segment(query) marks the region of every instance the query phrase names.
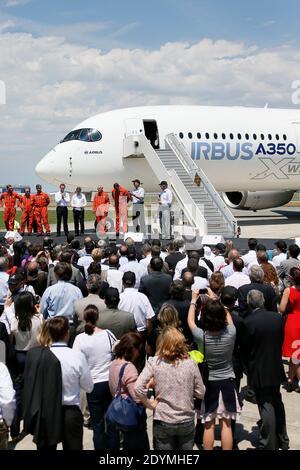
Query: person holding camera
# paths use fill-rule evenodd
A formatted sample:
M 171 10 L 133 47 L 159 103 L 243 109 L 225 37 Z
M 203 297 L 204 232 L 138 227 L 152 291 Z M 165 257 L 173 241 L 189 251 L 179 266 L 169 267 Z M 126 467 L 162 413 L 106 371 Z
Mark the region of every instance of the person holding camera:
M 63 219 L 64 232 L 66 236 L 67 236 L 69 232 L 68 227 L 68 206 L 70 202 L 70 197 L 69 193 L 65 191 L 65 184 L 63 183 L 59 185 L 60 190 L 56 193 L 55 194 L 55 201 L 57 205 L 56 209 L 57 219 L 57 236 L 61 236 L 61 220 Z

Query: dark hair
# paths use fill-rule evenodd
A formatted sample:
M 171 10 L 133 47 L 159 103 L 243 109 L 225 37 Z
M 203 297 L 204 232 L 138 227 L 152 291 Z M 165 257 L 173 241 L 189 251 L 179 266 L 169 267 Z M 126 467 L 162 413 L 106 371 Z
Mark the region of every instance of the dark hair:
M 69 244 L 73 243 L 72 242 L 75 238 L 74 234 L 69 233 L 67 236 L 67 243 Z
M 234 270 L 238 272 L 242 272 L 244 267 L 244 262 L 242 258 L 237 258 L 233 260 L 233 264 Z
M 152 270 L 157 272 L 162 271 L 163 266 L 163 262 L 162 258 L 158 257 L 153 257 L 150 262 L 150 266 Z
M 256 246 L 256 250 L 257 252 L 260 251 L 267 251 L 267 249 L 265 245 L 261 244 L 257 244 Z
M 70 244 L 72 249 L 79 250 L 80 248 L 80 241 L 77 239 L 73 239 L 75 240 L 72 240 Z
M 13 242 L 13 251 L 14 249 L 13 262 L 14 266 L 21 267 L 22 260 L 25 255 L 27 248 L 26 243 L 23 241 Z
M 118 358 L 123 358 L 127 361 L 132 362 L 135 350 L 142 351 L 143 347 L 143 342 L 142 338 L 138 333 L 134 332 L 129 332 L 122 335 L 118 343 L 114 349 L 115 356 Z
M 118 289 L 111 287 L 110 287 L 106 289 L 104 298 L 105 300 L 105 302 L 108 308 L 117 308 L 120 301 L 120 298 Z
M 151 248 L 151 256 L 154 257 L 159 257 L 161 253 L 161 247 L 157 245 L 153 245 Z
M 189 258 L 188 260 L 187 267 L 188 271 L 192 272 L 193 274 L 197 273 L 199 267 L 199 263 L 198 259 L 194 258 Z
M 60 261 L 63 262 L 70 264 L 71 264 L 73 253 L 73 252 L 69 250 L 64 250 L 66 251 L 63 251 L 60 257 Z
M 221 291 L 221 295 L 220 299 L 223 305 L 226 307 L 230 308 L 234 306 L 236 301 L 238 297 L 238 291 L 235 287 L 231 286 L 225 286 Z
M 32 316 L 36 313 L 34 297 L 31 292 L 24 291 L 16 296 L 14 303 L 15 311 L 15 315 L 18 320 L 18 329 L 21 331 L 27 331 L 31 330 L 32 324 Z
M 197 259 L 198 263 L 199 262 L 200 256 L 204 256 L 204 249 L 202 249 L 202 253 L 201 254 L 199 249 L 199 251 L 195 250 L 189 250 L 187 254 L 188 254 L 188 259 Z
M 292 268 L 290 274 L 293 280 L 295 285 L 300 285 L 300 269 L 298 268 Z
M 213 272 L 210 278 L 209 283 L 211 289 L 215 294 L 219 295 L 221 290 L 225 285 L 225 281 L 224 276 L 222 272 Z
M 127 257 L 129 261 L 134 261 L 136 258 L 136 250 L 134 246 L 129 246 L 127 250 Z
M 285 241 L 283 240 L 277 240 L 279 241 L 275 242 L 275 246 L 283 253 L 286 253 L 287 249 L 287 245 Z
M 95 247 L 95 245 L 93 241 L 87 241 L 84 246 L 85 246 L 85 250 L 87 254 L 91 254 L 93 250 Z
M 57 316 L 48 320 L 49 328 L 49 334 L 52 340 L 52 342 L 55 342 L 62 341 L 65 337 L 69 330 L 69 322 L 67 317 L 63 316 Z
M 58 279 L 59 280 L 67 282 L 70 281 L 70 280 L 72 276 L 72 268 L 70 264 L 65 262 L 60 262 L 56 264 L 54 268 L 54 272 L 56 276 Z
M 89 335 L 92 335 L 94 332 L 98 318 L 99 318 L 99 313 L 98 309 L 95 305 L 89 304 L 84 310 L 84 322 L 85 320 L 84 332 Z
M 127 246 L 126 244 L 122 244 L 119 249 L 119 252 L 121 256 L 126 256 L 128 247 Z
M 298 258 L 300 251 L 299 246 L 296 244 L 291 244 L 288 249 L 289 253 L 290 254 L 292 258 Z
M 172 299 L 179 300 L 184 300 L 185 290 L 185 288 L 183 282 L 180 280 L 176 280 L 172 282 L 170 289 L 170 295 Z
M 210 300 L 204 307 L 202 313 L 202 317 L 204 329 L 209 331 L 216 332 L 222 331 L 226 327 L 227 323 L 226 318 L 226 312 L 224 307 L 220 301 L 216 300 Z
M 158 239 L 153 239 L 151 243 L 152 248 L 153 246 L 157 246 L 161 247 L 161 241 Z
M 87 270 L 88 274 L 89 275 L 93 274 L 97 274 L 101 275 L 102 270 L 101 265 L 101 263 L 94 261 L 89 265 L 89 266 Z
M 257 245 L 257 243 L 258 243 L 256 238 L 249 238 L 248 241 L 248 246 L 249 250 L 255 250 L 255 249 Z
M 136 280 L 136 276 L 134 272 L 128 271 L 124 273 L 123 278 L 123 284 L 128 287 L 132 287 L 135 286 Z

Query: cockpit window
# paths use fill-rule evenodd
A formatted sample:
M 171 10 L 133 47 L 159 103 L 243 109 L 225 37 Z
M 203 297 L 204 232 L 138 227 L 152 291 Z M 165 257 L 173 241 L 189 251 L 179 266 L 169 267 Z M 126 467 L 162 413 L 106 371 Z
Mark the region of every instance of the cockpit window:
M 65 136 L 65 137 L 61 142 L 61 143 L 73 140 L 78 140 L 88 142 L 93 142 L 98 141 L 102 139 L 102 135 L 97 129 L 89 128 L 85 128 L 81 129 L 77 129 L 72 131 Z

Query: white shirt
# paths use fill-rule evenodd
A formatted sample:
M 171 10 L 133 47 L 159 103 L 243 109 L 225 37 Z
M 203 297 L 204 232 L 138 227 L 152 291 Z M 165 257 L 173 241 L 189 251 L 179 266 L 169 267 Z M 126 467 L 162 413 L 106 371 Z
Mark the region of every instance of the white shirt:
M 70 201 L 70 197 L 69 193 L 66 192 L 62 193 L 60 191 L 56 193 L 55 194 L 55 201 L 57 205 L 58 206 L 63 207 L 67 207 Z M 64 198 L 62 197 L 64 194 Z
M 231 286 L 236 288 L 237 289 L 242 286 L 250 283 L 251 282 L 249 276 L 241 272 L 236 271 L 231 275 L 225 279 L 225 286 Z
M 0 321 L 5 324 L 8 335 L 12 334 L 11 333 L 11 326 L 15 318 L 15 314 L 14 303 L 13 303 L 9 306 L 5 307 L 5 308 L 1 316 L 0 317 Z
M 6 272 L 0 272 L 0 305 L 4 305 L 8 295 L 8 290 L 9 290 L 8 286 L 8 282 L 9 276 Z
M 57 343 L 52 343 L 51 350 L 60 361 L 62 370 L 62 405 L 67 405 L 69 406 L 73 405 L 80 406 L 80 388 L 89 393 L 94 389 L 93 380 L 85 357 L 83 353 L 79 351 L 75 351 L 69 348 L 66 343 L 61 342 Z
M 119 265 L 122 266 L 128 263 L 128 258 L 125 256 L 121 256 L 119 259 Z
M 256 262 L 256 264 L 258 264 L 257 261 L 256 251 L 254 250 L 249 250 L 249 252 L 241 257 L 242 258 L 244 262 L 244 266 L 247 267 L 251 263 Z
M 110 287 L 117 288 L 120 294 L 122 291 L 123 283 L 122 285 L 123 273 L 124 275 L 123 271 L 118 270 L 109 268 L 107 271 L 107 281 Z
M 199 276 L 195 276 L 194 279 L 194 284 L 192 286 L 192 290 L 197 289 L 203 289 L 207 288 L 209 284 L 208 280 L 204 278 Z
M 126 288 L 123 293 L 120 294 L 120 301 L 118 307 L 120 309 L 132 313 L 134 316 L 138 331 L 142 331 L 146 330 L 147 326 L 147 320 L 149 320 L 155 316 L 155 314 L 147 296 L 142 293 L 138 292 L 136 288 Z
M 282 263 L 281 262 L 287 259 L 287 254 L 285 253 L 281 253 L 278 255 L 274 256 L 272 260 L 272 264 L 273 264 L 275 268 L 280 267 L 278 266 Z
M 91 374 L 94 383 L 105 382 L 109 380 L 109 369 L 112 359 L 112 346 L 117 341 L 116 338 L 110 330 L 102 330 L 99 332 L 95 332 L 91 335 L 89 335 L 84 332 L 76 336 L 73 346 L 73 350 L 77 351 L 81 351 L 84 355 L 87 361 Z
M 85 194 L 81 193 L 79 194 L 75 193 L 72 197 L 71 204 L 72 207 L 76 209 L 76 208 L 80 209 L 85 207 L 86 205 L 87 207 L 87 202 Z
M 215 272 L 219 270 L 222 265 L 223 267 L 225 263 L 225 259 L 224 256 L 220 255 L 216 256 L 210 261 L 212 262 L 214 266 L 214 270 Z
M 172 193 L 169 188 L 166 188 L 165 190 L 161 192 L 159 196 L 160 200 L 160 203 L 163 205 L 168 205 L 172 203 L 172 199 L 173 199 Z
M 229 265 L 225 266 L 220 271 L 224 276 L 225 279 L 232 275 L 235 272 L 233 268 L 233 263 L 232 261 Z M 246 275 L 248 275 L 248 271 L 247 268 L 244 267 L 243 269 L 243 273 Z
M 143 276 L 148 274 L 147 269 L 136 260 L 132 261 L 127 261 L 129 262 L 118 269 L 124 273 L 130 271 L 135 273 L 136 279 L 135 288 L 138 289 L 140 285 L 140 281 Z
M 141 264 L 147 271 L 148 266 L 150 263 L 152 258 L 151 254 L 148 254 L 147 256 L 139 261 L 140 266 Z
M 87 271 L 90 265 L 93 261 L 92 255 L 90 254 L 83 255 L 85 256 L 80 257 L 77 263 L 79 266 L 83 266 L 85 271 L 85 275 L 87 279 L 88 276 L 88 271 Z
M 15 392 L 9 372 L 7 368 L 4 364 L 0 362 L 0 422 L 5 420 L 7 427 L 11 425 L 13 420 L 16 406 Z
M 144 201 L 145 193 L 143 188 L 141 187 L 137 188 L 139 189 L 135 189 L 131 191 L 132 195 L 132 200 L 133 204 L 138 203 L 143 203 Z M 143 199 L 141 200 L 135 197 L 135 195 Z
M 188 263 L 188 258 L 187 256 L 181 260 L 176 264 L 174 278 L 173 280 L 177 280 L 182 278 L 181 277 L 182 270 L 186 268 Z M 212 272 L 206 263 L 206 262 L 201 259 L 200 259 L 198 265 L 199 263 L 199 266 L 203 267 L 207 270 L 208 276 L 209 277 L 211 276 Z

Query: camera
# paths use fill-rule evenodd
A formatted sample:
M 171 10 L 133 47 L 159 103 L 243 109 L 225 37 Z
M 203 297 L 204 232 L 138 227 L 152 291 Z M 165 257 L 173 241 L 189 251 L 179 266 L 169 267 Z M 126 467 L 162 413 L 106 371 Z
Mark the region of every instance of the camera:
M 199 294 L 207 294 L 208 292 L 207 288 L 203 289 L 201 289 L 199 290 Z

